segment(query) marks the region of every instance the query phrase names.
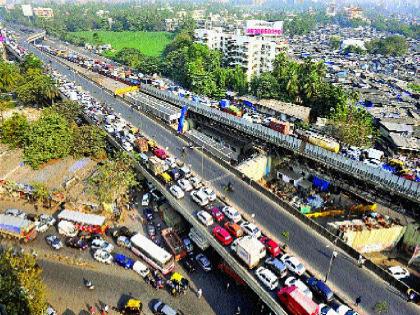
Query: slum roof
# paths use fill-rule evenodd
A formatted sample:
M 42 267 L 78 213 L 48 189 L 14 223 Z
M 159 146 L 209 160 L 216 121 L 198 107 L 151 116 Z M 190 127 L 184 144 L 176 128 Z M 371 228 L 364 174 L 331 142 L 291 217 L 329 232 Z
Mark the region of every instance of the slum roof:
M 399 135 L 401 134 L 394 133 L 390 133 L 389 136 L 391 140 L 395 145 L 398 148 L 406 150 L 416 151 L 420 151 L 420 139 L 412 137 L 406 137 Z
M 289 116 L 297 118 L 304 121 L 308 121 L 309 120 L 310 110 L 312 110 L 308 107 L 303 106 L 291 103 L 283 102 L 278 100 L 270 99 L 262 99 L 257 101 L 257 103 L 261 106 L 269 108 L 278 112 L 283 113 Z
M 380 124 L 386 129 L 391 132 L 402 133 L 407 133 L 411 134 L 413 132 L 413 128 L 411 125 L 398 123 L 381 121 Z

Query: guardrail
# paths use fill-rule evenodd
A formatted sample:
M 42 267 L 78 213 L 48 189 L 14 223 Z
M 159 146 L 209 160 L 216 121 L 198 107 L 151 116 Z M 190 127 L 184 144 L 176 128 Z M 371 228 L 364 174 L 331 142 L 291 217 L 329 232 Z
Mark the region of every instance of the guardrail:
M 45 37 L 46 35 L 46 31 L 42 31 L 42 32 L 34 34 L 30 36 L 26 39 L 27 43 L 28 41 L 29 43 Z
M 420 204 L 420 183 L 414 182 L 384 171 L 380 168 L 374 168 L 359 161 L 352 160 L 343 156 L 305 142 L 292 136 L 284 135 L 264 126 L 250 123 L 244 120 L 216 109 L 187 100 L 181 98 L 169 92 L 160 90 L 148 85 L 142 85 L 140 91 L 179 106 L 187 105 L 189 109 L 200 115 L 204 116 L 247 134 L 265 141 L 287 149 L 305 157 L 326 165 L 338 171 L 343 172 L 360 180 L 370 182 L 376 186 L 416 202 Z

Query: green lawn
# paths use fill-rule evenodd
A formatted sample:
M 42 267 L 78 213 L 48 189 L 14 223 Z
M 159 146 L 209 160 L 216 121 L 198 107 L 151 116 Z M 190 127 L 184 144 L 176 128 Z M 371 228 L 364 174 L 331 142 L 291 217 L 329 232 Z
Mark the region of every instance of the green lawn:
M 173 34 L 166 32 L 145 32 L 137 31 L 139 32 L 125 31 L 121 32 L 103 31 L 97 31 L 100 43 L 111 44 L 116 51 L 107 53 L 108 57 L 125 47 L 132 48 L 137 48 L 146 55 L 151 56 L 157 56 L 161 54 L 167 44 L 171 42 L 173 38 Z M 92 36 L 96 31 L 83 31 L 81 32 L 75 32 L 71 34 L 85 38 L 87 42 L 94 43 Z

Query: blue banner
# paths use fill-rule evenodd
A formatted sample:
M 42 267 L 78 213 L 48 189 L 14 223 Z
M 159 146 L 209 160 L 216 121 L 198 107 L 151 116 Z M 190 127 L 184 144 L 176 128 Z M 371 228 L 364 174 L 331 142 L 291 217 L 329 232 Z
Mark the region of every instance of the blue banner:
M 184 122 L 185 118 L 188 108 L 186 105 L 184 105 L 181 110 L 181 115 L 180 115 L 178 127 L 177 131 L 178 133 L 182 133 L 183 129 Z

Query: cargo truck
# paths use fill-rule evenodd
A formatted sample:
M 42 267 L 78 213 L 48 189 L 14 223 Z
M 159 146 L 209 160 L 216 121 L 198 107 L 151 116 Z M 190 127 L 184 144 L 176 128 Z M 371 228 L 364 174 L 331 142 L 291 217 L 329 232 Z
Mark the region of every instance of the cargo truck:
M 27 242 L 36 238 L 37 234 L 34 222 L 18 217 L 2 214 L 0 214 L 0 236 L 6 238 L 15 238 L 22 241 Z
M 307 296 L 302 292 L 295 286 L 291 286 L 289 287 L 284 287 L 280 289 L 277 293 L 277 295 L 282 305 L 285 307 L 289 314 L 294 315 L 317 315 L 319 307 L 311 298 Z
M 152 173 L 156 176 L 164 172 L 165 170 L 165 165 L 166 165 L 164 161 L 154 156 L 148 159 L 148 167 Z
M 245 236 L 234 241 L 233 248 L 238 257 L 247 265 L 250 270 L 255 267 L 259 264 L 260 260 L 266 256 L 266 249 L 264 245 L 257 238 L 249 236 Z
M 147 152 L 149 148 L 148 144 L 148 140 L 146 138 L 142 137 L 135 139 L 135 146 L 138 152 L 142 153 Z
M 183 243 L 176 232 L 171 228 L 166 228 L 161 231 L 161 233 L 162 237 L 173 256 L 174 256 L 176 261 L 178 261 L 186 257 L 187 253 L 183 245 Z

